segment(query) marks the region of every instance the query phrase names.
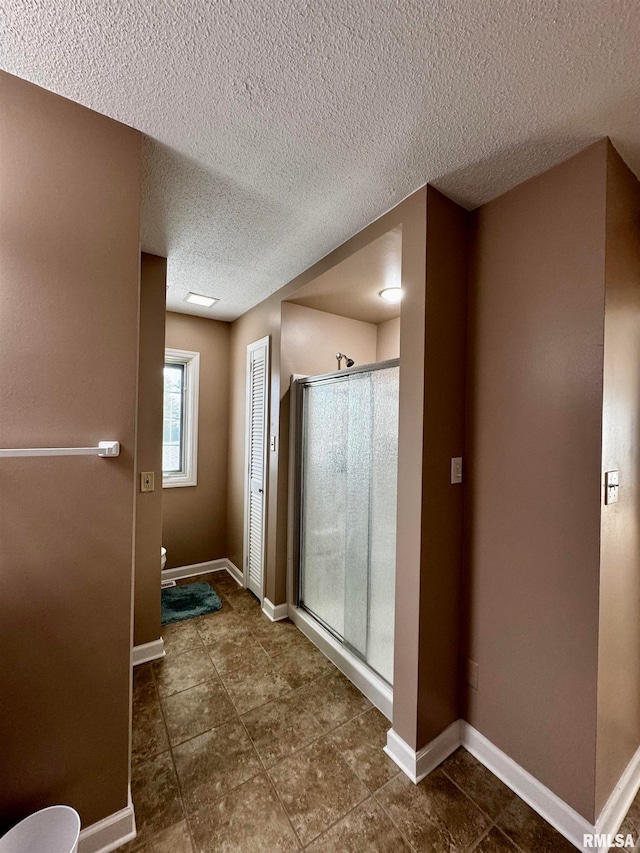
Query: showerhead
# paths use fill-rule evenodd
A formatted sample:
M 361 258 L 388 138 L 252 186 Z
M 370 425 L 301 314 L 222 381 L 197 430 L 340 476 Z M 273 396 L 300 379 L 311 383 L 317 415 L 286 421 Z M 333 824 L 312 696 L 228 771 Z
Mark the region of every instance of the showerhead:
M 342 353 L 336 353 L 336 358 L 338 362 L 338 370 L 340 370 L 342 366 L 342 359 L 345 358 L 347 368 L 353 367 L 355 363 L 353 359 L 349 358 L 346 354 Z

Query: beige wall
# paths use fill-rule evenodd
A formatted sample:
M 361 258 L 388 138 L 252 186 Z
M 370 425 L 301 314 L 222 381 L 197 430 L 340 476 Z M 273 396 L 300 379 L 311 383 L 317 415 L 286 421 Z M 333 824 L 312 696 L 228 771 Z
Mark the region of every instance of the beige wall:
M 131 675 L 135 420 L 138 324 L 140 133 L 12 76 L 0 72 L 0 372 L 0 447 L 93 446 L 104 438 L 122 442 L 120 458 L 77 457 L 0 459 L 0 582 L 0 681 L 2 685 L 0 830 L 38 808 L 62 801 L 78 809 L 85 827 L 125 807 L 128 798 L 130 685 Z
M 230 365 L 229 360 L 230 325 L 224 322 L 172 312 L 166 312 L 166 347 L 200 352 L 200 376 L 198 434 L 198 483 L 192 487 L 176 487 L 163 489 L 163 519 L 162 528 L 163 544 L 167 549 L 167 568 L 192 564 L 227 557 L 227 503 Z
M 291 374 L 316 375 L 337 371 L 336 353 L 345 351 L 358 365 L 376 362 L 377 329 L 375 325 L 290 303 L 282 302 L 281 369 L 283 379 Z M 281 397 L 288 391 L 288 383 L 281 390 Z
M 160 550 L 162 542 L 162 440 L 163 372 L 165 337 L 166 259 L 142 252 L 141 259 L 140 285 L 138 380 L 136 443 L 136 493 L 135 562 L 134 607 L 134 644 L 138 645 L 158 639 L 160 635 Z M 143 493 L 140 489 L 140 475 L 142 471 L 155 473 L 155 491 Z
M 604 386 L 602 472 L 602 487 L 606 471 L 619 470 L 620 486 L 618 503 L 601 508 L 600 615 L 599 619 L 596 814 L 600 811 L 640 743 L 640 620 L 637 615 L 640 598 L 640 525 L 638 499 L 640 412 L 640 185 L 609 144 L 607 155 L 606 244 L 606 276 L 604 344 Z
M 479 664 L 478 690 L 468 689 L 465 717 L 485 736 L 587 819 L 594 818 L 600 522 L 600 463 L 602 410 L 605 232 L 606 144 L 602 143 L 483 206 L 474 213 L 474 257 L 471 277 L 470 346 L 466 480 L 467 534 L 468 656 Z
M 400 334 L 401 318 L 397 317 L 377 325 L 377 340 L 376 361 L 383 361 L 400 357 Z

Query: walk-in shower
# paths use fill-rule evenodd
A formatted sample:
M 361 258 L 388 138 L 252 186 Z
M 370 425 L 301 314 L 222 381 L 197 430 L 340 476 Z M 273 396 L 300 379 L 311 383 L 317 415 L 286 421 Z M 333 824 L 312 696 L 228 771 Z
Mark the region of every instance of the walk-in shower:
M 293 618 L 303 630 L 310 627 L 310 636 L 386 714 L 390 712 L 393 672 L 399 369 L 397 360 L 343 370 L 323 376 L 298 379 L 295 384 L 295 488 L 292 521 L 293 538 L 290 599 L 295 606 Z M 354 667 L 359 678 L 353 678 Z

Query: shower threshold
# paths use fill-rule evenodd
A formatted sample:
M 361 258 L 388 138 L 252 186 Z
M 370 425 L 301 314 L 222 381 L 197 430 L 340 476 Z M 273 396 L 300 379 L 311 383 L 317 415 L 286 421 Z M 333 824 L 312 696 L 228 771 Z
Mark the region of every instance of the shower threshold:
M 392 720 L 393 698 L 393 688 L 340 642 L 310 614 L 302 608 L 289 604 L 288 615 L 290 619 L 298 628 L 390 721 Z

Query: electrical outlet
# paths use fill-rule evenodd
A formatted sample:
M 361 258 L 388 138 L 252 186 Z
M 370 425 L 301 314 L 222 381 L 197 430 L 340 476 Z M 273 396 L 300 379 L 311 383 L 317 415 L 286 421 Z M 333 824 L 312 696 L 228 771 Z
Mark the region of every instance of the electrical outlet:
M 478 685 L 479 667 L 478 663 L 468 658 L 467 663 L 467 680 L 468 684 L 472 689 L 476 690 L 478 689 Z
M 462 457 L 455 457 L 451 459 L 451 484 L 458 484 L 462 482 Z
M 154 472 L 141 472 L 140 477 L 140 488 L 141 492 L 154 492 Z

